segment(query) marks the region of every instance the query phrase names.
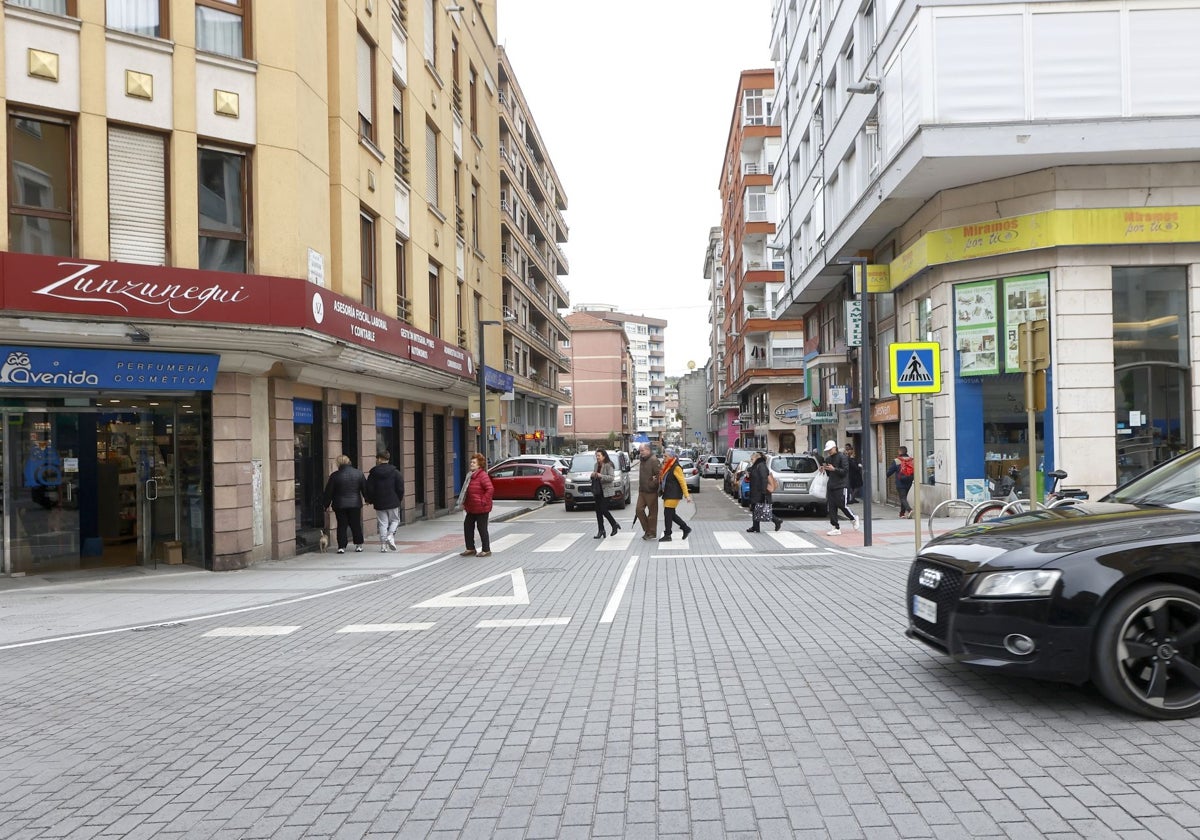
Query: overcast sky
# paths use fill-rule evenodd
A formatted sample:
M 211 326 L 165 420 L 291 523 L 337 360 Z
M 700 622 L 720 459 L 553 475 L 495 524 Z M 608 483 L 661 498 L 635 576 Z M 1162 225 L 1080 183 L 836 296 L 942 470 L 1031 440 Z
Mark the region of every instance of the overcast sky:
M 578 0 L 498 0 L 498 32 L 567 195 L 569 238 L 564 248 L 571 269 L 565 283 L 572 303 L 612 303 L 625 312 L 666 319 L 666 370 L 669 375 L 686 373 L 689 359 L 701 367 L 709 356 L 707 284 L 702 275 L 709 228 L 720 224 L 719 176 L 741 70 L 771 67 L 769 46 L 771 0 L 609 0 L 600 4 Z

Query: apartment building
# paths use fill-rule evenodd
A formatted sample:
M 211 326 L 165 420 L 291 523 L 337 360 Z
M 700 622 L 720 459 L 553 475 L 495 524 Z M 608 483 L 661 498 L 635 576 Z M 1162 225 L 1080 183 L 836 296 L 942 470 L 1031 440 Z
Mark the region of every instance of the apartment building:
M 560 448 L 573 452 L 581 448 L 600 446 L 629 451 L 632 440 L 632 410 L 633 368 L 631 362 L 630 342 L 623 325 L 598 317 L 593 312 L 573 312 L 565 318 L 571 334 L 566 347 L 570 362 L 570 371 L 567 377 L 568 402 L 559 409 Z
M 494 0 L 357 2 L 306 0 L 7 0 L 0 15 L 4 68 L 6 224 L 0 234 L 0 323 L 2 329 L 3 570 L 8 573 L 178 560 L 208 569 L 232 569 L 312 547 L 325 520 L 320 494 L 337 455 L 369 469 L 378 448 L 388 448 L 405 475 L 405 520 L 447 510 L 475 442 L 468 405 L 476 390 L 477 324 L 502 318 L 499 228 L 498 114 Z M 488 336 L 491 358 L 501 359 L 501 334 Z
M 773 70 L 743 70 L 738 81 L 719 185 L 722 207 L 719 248 L 710 243 L 705 276 L 710 278 L 710 300 L 715 294 L 722 312 L 715 334 L 724 336 L 723 342 L 716 342 L 720 396 L 713 410 L 725 413 L 727 424 L 723 435 L 730 445 L 783 451 L 795 451 L 797 434 L 794 416 L 775 409 L 795 405 L 804 393 L 803 347 L 803 320 L 771 317 L 784 277 L 784 259 L 768 247 L 776 231 L 779 209 L 772 177 L 780 149 L 780 127 L 772 121 L 775 82 Z M 719 273 L 713 263 L 722 261 Z
M 1041 469 L 1065 468 L 1073 481 L 1099 494 L 1198 442 L 1200 349 L 1195 330 L 1200 304 L 1200 160 L 1194 139 L 1200 127 L 1200 55 L 1191 47 L 1200 26 L 1200 3 L 1111 0 L 989 4 L 962 2 L 780 0 L 774 4 L 772 40 L 780 91 L 776 108 L 783 133 L 774 180 L 787 208 L 775 244 L 785 256 L 786 283 L 774 315 L 806 319 L 811 390 L 803 410 L 822 416 L 809 441 L 868 433 L 883 458 L 903 443 L 922 455 L 933 499 L 978 494 L 983 479 L 1017 468 L 1024 488 L 1037 493 Z M 853 291 L 842 257 L 868 260 L 867 346 L 879 374 L 868 385 L 870 417 L 862 417 L 858 399 L 827 411 L 828 398 L 846 387 L 860 395 L 844 312 Z M 926 399 L 892 396 L 888 345 L 913 339 L 940 344 L 942 390 Z M 1048 325 L 1051 347 L 1044 410 L 1036 412 L 1035 453 L 1030 458 L 1022 375 L 1018 362 L 1019 333 L 1037 321 Z M 870 465 L 877 496 L 884 492 L 879 459 Z M 914 442 L 914 415 L 923 419 L 921 439 Z
M 500 171 L 501 251 L 504 315 L 504 372 L 512 380 L 513 400 L 502 403 L 506 408 L 504 454 L 546 452 L 558 435 L 559 408 L 568 400 L 561 378 L 570 370 L 564 345 L 570 336 L 561 311 L 570 308 L 569 298 L 562 281 L 569 269 L 562 247 L 569 233 L 563 215 L 567 207 L 567 198 L 504 47 L 499 50 Z
M 708 426 L 709 410 L 707 376 L 704 368 L 694 368 L 678 380 L 677 386 L 681 444 L 686 447 L 709 450 Z
M 587 312 L 621 326 L 627 334 L 633 363 L 633 385 L 634 409 L 633 422 L 635 434 L 655 440 L 665 432 L 667 425 L 665 363 L 665 330 L 669 321 L 621 312 L 615 306 L 607 304 L 579 304 L 574 307 L 574 312 Z

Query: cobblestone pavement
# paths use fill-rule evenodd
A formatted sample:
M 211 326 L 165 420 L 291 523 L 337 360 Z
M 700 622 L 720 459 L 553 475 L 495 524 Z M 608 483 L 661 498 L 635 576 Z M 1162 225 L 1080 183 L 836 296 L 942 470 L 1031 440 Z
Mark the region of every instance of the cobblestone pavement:
M 618 537 L 594 541 L 591 515 L 552 509 L 493 528 L 493 557 L 465 558 L 449 552 L 359 581 L 359 587 L 249 612 L 0 652 L 0 837 L 259 838 L 318 837 L 834 837 L 1195 837 L 1200 830 L 1200 733 L 1195 722 L 1150 722 L 1125 716 L 1091 690 L 978 675 L 948 663 L 903 636 L 905 561 L 833 545 L 810 532 L 822 523 L 791 520 L 781 533 L 745 534 L 741 512 L 714 492 L 703 496 L 691 539 L 664 544 L 632 538 L 625 514 Z

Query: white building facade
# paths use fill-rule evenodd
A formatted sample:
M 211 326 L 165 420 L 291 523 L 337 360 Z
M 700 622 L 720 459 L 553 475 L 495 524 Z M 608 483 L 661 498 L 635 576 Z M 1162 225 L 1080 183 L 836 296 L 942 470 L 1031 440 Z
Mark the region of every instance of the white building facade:
M 806 319 L 811 438 L 873 436 L 875 476 L 900 443 L 923 454 L 935 498 L 970 495 L 982 478 L 1015 468 L 1036 492 L 1039 467 L 1066 469 L 1075 483 L 1101 493 L 1196 443 L 1195 391 L 1200 360 L 1200 245 L 1200 94 L 1193 80 L 1200 76 L 1200 1 L 1098 0 L 1091 2 L 957 2 L 780 0 L 774 5 L 773 46 L 777 72 L 776 114 L 784 129 L 775 180 L 782 213 L 775 244 L 786 257 L 786 287 L 773 317 Z M 843 312 L 851 290 L 846 266 L 834 262 L 852 255 L 870 262 L 869 344 L 876 363 L 867 418 L 856 395 L 843 407 L 828 404 L 835 387 L 861 394 Z M 1035 463 L 1031 463 L 1025 431 L 1024 391 L 1014 344 L 1022 323 L 1045 319 L 1052 338 L 1046 409 L 1037 415 Z M 887 345 L 916 338 L 941 344 L 942 390 L 921 401 L 891 396 Z M 914 410 L 927 420 L 920 442 L 912 441 Z

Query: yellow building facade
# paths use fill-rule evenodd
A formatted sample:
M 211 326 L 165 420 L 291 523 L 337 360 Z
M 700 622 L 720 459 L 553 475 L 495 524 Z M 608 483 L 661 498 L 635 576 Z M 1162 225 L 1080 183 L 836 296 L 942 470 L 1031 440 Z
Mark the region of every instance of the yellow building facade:
M 0 232 L 0 410 L 3 414 L 3 572 L 10 573 L 176 560 L 218 570 L 314 549 L 330 518 L 322 505 L 325 480 L 343 453 L 366 472 L 385 448 L 404 476 L 403 520 L 433 516 L 451 505 L 477 439 L 472 411 L 480 335 L 492 360 L 503 359 L 502 331 L 481 329 L 480 322 L 501 319 L 496 4 L 490 0 L 204 0 L 7 0 L 0 20 L 7 225 Z M 380 551 L 369 504 L 365 537 L 352 528 L 347 539 Z

